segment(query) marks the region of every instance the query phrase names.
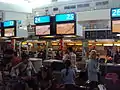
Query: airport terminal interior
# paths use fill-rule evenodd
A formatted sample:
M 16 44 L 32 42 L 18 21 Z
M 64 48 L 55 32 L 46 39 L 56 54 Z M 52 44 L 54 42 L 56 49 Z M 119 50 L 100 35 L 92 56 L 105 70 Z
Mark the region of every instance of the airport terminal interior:
M 120 0 L 0 0 L 0 90 L 120 90 Z

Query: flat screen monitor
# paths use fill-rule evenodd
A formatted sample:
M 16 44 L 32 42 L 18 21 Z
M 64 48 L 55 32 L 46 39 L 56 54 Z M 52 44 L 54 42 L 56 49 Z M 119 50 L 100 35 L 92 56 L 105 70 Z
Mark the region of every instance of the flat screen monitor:
M 113 20 L 112 23 L 112 32 L 116 33 L 120 33 L 120 20 Z
M 75 24 L 73 23 L 65 23 L 63 24 L 57 24 L 56 29 L 56 34 L 62 34 L 60 35 L 64 34 L 63 35 L 75 34 Z
M 7 37 L 15 36 L 15 28 L 8 28 L 4 29 L 4 36 Z
M 40 35 L 38 36 L 43 35 L 50 35 L 50 25 L 42 25 L 40 26 L 36 26 L 36 35 Z
M 0 30 L 0 38 L 2 36 L 1 29 Z

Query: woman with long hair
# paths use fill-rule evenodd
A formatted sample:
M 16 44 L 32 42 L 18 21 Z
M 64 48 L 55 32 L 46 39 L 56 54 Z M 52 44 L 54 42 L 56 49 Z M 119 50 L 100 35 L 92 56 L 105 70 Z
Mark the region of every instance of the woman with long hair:
M 99 73 L 98 68 L 98 62 L 96 56 L 97 58 L 97 54 L 96 50 L 92 50 L 90 53 L 88 64 L 87 69 L 88 67 L 88 79 L 90 82 L 90 90 L 94 90 L 94 88 L 97 88 L 98 80 L 98 71 Z

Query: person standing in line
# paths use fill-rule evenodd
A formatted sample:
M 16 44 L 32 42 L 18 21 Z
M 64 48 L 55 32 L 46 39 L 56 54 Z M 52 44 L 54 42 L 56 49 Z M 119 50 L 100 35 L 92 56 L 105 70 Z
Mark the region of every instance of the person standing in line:
M 68 48 L 69 58 L 70 60 L 73 68 L 76 70 L 77 69 L 76 62 L 76 55 L 73 51 L 73 48 L 71 47 Z
M 97 57 L 96 59 L 97 54 L 96 50 L 92 50 L 90 53 L 90 56 L 87 67 L 88 69 L 88 79 L 90 82 L 90 90 L 94 90 L 92 89 L 97 88 L 98 82 L 98 71 L 99 73 L 98 68 L 98 64 Z
M 68 90 L 74 90 L 75 82 L 75 72 L 73 68 L 72 69 L 70 60 L 66 60 L 65 63 L 65 70 L 64 68 L 61 72 L 61 75 L 62 81 L 65 86 L 65 89 Z
M 67 50 L 64 52 L 63 59 L 61 59 L 65 62 L 67 60 L 69 60 L 69 54 Z

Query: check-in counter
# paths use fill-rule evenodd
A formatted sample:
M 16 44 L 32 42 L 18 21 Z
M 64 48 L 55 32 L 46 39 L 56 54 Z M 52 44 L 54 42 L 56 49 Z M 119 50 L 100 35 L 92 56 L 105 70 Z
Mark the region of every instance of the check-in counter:
M 42 59 L 40 58 L 29 58 L 29 59 L 33 64 L 37 72 L 39 71 L 42 66 Z

